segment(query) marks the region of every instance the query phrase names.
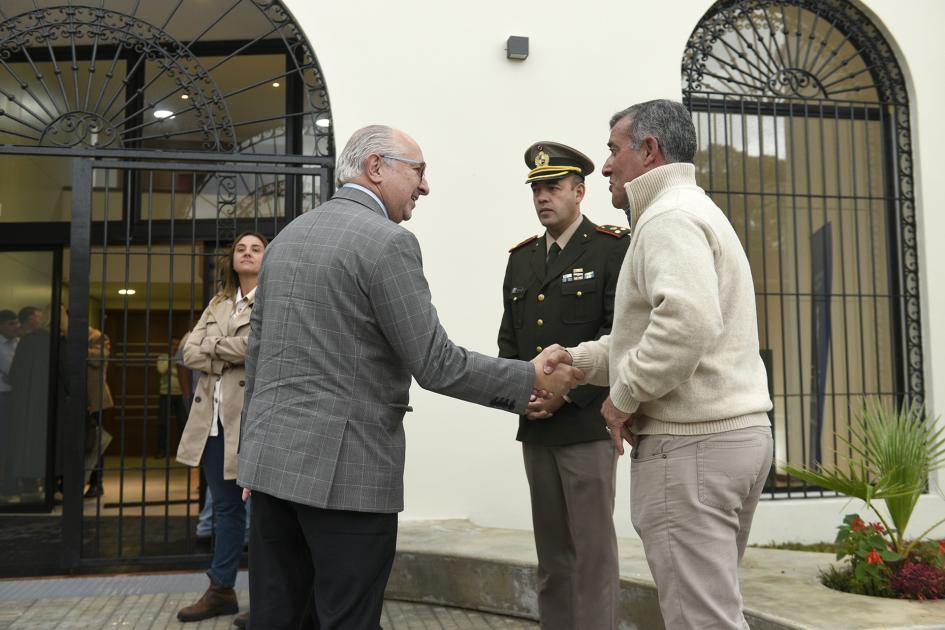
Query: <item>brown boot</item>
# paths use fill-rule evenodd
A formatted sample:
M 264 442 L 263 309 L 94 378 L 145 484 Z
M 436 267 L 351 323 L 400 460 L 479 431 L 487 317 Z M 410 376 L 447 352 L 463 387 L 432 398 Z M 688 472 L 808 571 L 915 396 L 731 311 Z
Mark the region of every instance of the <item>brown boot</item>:
M 250 615 L 249 610 L 236 616 L 233 621 L 233 625 L 239 628 L 244 629 L 249 627 L 249 619 Z
M 178 620 L 182 622 L 198 621 L 220 615 L 237 614 L 239 609 L 236 593 L 232 588 L 224 587 L 212 579 L 209 588 L 195 604 L 181 609 L 177 615 Z

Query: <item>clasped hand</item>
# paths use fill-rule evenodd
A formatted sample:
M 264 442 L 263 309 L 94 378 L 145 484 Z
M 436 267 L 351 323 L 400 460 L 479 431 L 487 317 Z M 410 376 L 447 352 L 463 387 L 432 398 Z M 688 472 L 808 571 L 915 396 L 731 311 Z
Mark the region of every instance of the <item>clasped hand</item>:
M 555 344 L 546 348 L 531 361 L 535 369 L 535 386 L 528 412 L 529 417 L 536 419 L 548 417 L 564 403 L 560 398 L 584 380 L 584 375 L 581 370 L 572 366 L 572 356 L 559 344 Z

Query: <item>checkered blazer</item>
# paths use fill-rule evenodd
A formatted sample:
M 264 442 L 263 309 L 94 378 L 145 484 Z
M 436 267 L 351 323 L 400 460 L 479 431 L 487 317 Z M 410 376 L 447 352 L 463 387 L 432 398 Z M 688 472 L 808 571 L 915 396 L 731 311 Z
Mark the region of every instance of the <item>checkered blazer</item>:
M 484 356 L 452 344 L 439 322 L 423 271 L 419 243 L 412 233 L 387 219 L 374 199 L 358 189 L 341 188 L 330 201 L 294 220 L 267 247 L 259 278 L 246 357 L 246 390 L 238 470 L 238 485 L 302 504 L 331 509 L 390 513 L 402 510 L 405 445 L 403 418 L 408 408 L 411 376 L 425 389 L 515 413 L 524 412 L 535 376 L 529 363 Z

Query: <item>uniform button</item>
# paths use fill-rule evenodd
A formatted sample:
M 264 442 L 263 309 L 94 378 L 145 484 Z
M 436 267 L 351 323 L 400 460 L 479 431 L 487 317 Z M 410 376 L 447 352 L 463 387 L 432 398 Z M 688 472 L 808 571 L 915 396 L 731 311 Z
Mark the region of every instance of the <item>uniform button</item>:
M 583 293 L 581 291 L 577 291 L 576 296 L 578 297 L 582 297 Z
M 201 398 L 200 396 L 196 396 L 194 400 L 195 400 L 195 402 L 199 403 L 201 402 Z
M 244 380 L 240 380 L 238 385 L 242 387 L 245 386 L 245 382 Z
M 545 295 L 543 294 L 539 294 L 537 299 L 540 301 L 540 302 L 545 300 Z
M 536 346 L 536 352 L 540 353 L 543 349 L 542 346 L 538 345 L 540 346 Z
M 544 322 L 543 323 L 543 319 L 538 319 L 536 323 L 537 323 L 538 326 L 543 326 Z

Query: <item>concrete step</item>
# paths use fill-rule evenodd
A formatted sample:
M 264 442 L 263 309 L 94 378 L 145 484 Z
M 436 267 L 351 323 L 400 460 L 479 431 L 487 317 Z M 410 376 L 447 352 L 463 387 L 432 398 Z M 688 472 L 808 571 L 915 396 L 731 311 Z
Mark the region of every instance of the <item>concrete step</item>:
M 396 557 L 387 593 L 393 599 L 448 605 L 537 620 L 536 576 L 537 561 L 531 532 L 479 527 L 466 520 L 401 522 Z M 748 548 L 739 572 L 747 619 L 753 630 L 928 630 L 945 628 L 945 601 L 919 602 L 850 595 L 825 588 L 818 580 L 818 571 L 835 560 L 828 554 Z M 619 539 L 621 586 L 620 616 L 622 629 L 659 630 L 663 628 L 655 587 L 639 539 Z

